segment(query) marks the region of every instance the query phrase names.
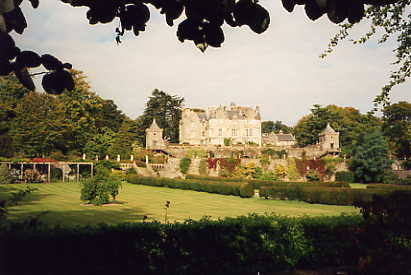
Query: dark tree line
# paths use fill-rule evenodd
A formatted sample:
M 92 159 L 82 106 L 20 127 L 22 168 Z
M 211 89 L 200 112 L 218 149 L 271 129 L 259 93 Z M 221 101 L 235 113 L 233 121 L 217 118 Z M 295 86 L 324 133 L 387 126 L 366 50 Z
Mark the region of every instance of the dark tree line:
M 164 129 L 165 138 L 172 142 L 178 142 L 179 121 L 181 117 L 181 109 L 184 99 L 156 89 L 148 99 L 144 113 L 135 120 L 129 118 L 122 112 L 112 100 L 105 100 L 95 94 L 91 89 L 84 74 L 80 71 L 70 70 L 76 85 L 72 91 L 66 91 L 59 95 L 52 95 L 45 93 L 31 92 L 19 83 L 18 79 L 13 75 L 0 77 L 0 157 L 34 157 L 49 156 L 59 159 L 69 159 L 78 158 L 85 152 L 90 159 L 94 159 L 96 155 L 102 158 L 107 154 L 113 156 L 118 155 L 128 159 L 135 146 L 144 147 L 145 137 L 145 130 L 155 118 L 160 127 Z

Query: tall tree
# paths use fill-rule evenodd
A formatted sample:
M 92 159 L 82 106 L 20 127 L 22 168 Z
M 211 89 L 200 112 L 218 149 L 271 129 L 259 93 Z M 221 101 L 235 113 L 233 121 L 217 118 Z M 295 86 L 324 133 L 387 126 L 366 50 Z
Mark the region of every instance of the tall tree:
M 311 110 L 311 114 L 307 115 L 300 119 L 296 126 L 293 128 L 293 132 L 299 145 L 301 146 L 305 146 L 309 144 L 313 144 L 317 142 L 319 133 L 325 128 L 327 123 L 330 123 L 333 128 L 340 133 L 340 142 L 344 153 L 350 154 L 353 145 L 358 135 L 366 128 L 370 130 L 380 128 L 380 120 L 369 114 L 361 114 L 357 109 L 350 107 L 340 107 L 333 105 L 329 105 L 325 107 L 321 107 L 320 105 L 314 105 Z
M 139 130 L 139 137 L 141 141 L 145 135 L 145 129 L 149 127 L 155 118 L 159 126 L 164 129 L 164 137 L 173 143 L 178 143 L 179 137 L 179 124 L 181 117 L 181 107 L 183 106 L 184 98 L 179 97 L 176 95 L 171 95 L 157 89 L 155 89 L 152 93 L 147 102 L 146 107 L 142 116 L 137 119 L 138 126 Z
M 11 157 L 15 152 L 13 145 L 12 137 L 9 132 L 12 126 L 12 121 L 16 115 L 15 113 L 15 109 L 19 101 L 29 92 L 18 80 L 14 75 L 7 75 L 9 76 L 0 77 L 0 156 Z
M 133 144 L 136 140 L 136 135 L 133 128 L 133 122 L 131 121 L 124 121 L 119 130 L 114 135 L 113 140 L 111 143 L 110 147 L 108 149 L 108 153 L 111 155 L 120 155 L 122 159 L 128 158 L 131 154 L 133 149 L 132 146 Z
M 387 141 L 384 138 L 381 132 L 377 130 L 378 131 L 364 131 L 358 138 L 352 152 L 352 157 L 350 163 L 350 168 L 354 173 L 357 181 L 362 182 L 381 182 L 383 177 L 384 171 L 389 168 L 392 162 L 389 158 L 389 149 Z
M 382 129 L 384 134 L 388 139 L 393 152 L 399 158 L 405 158 L 407 159 L 411 157 L 411 104 L 408 102 L 402 101 L 395 104 L 390 105 L 384 108 L 383 113 L 383 122 Z
M 50 95 L 31 92 L 20 101 L 15 110 L 17 115 L 13 121 L 12 129 L 10 131 L 13 138 L 13 142 L 17 152 L 25 156 L 33 157 L 36 156 L 48 155 L 55 150 L 65 151 L 66 143 L 66 134 L 69 129 L 68 125 L 64 121 L 64 112 L 59 106 L 57 99 Z
M 85 145 L 97 132 L 95 124 L 95 115 L 102 106 L 97 96 L 93 93 L 84 73 L 76 70 L 71 70 L 71 73 L 74 79 L 76 85 L 73 91 L 66 91 L 58 96 L 65 114 L 65 122 L 70 125 L 70 137 L 66 140 L 69 145 L 69 151 L 73 154 L 80 155 Z

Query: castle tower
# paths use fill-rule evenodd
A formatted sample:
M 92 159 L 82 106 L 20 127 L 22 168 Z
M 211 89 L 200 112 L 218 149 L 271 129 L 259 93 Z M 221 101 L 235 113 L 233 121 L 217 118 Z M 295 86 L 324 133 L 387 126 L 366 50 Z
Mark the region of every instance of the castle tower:
M 326 151 L 333 152 L 339 152 L 340 148 L 339 141 L 339 132 L 337 132 L 331 127 L 329 123 L 327 123 L 327 125 L 325 129 L 319 134 L 319 143 L 321 147 L 321 149 Z
M 146 149 L 154 149 L 161 148 L 165 146 L 165 143 L 163 139 L 163 129 L 160 128 L 157 124 L 154 118 L 153 121 L 150 127 L 146 129 Z

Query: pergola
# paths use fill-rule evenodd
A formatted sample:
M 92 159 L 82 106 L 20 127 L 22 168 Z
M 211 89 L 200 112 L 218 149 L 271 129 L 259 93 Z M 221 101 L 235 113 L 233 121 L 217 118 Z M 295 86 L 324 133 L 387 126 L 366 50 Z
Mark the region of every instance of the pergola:
M 38 165 L 47 165 L 47 182 L 51 183 L 51 167 L 52 165 L 56 166 L 69 165 L 76 165 L 76 181 L 80 181 L 80 165 L 86 165 L 90 166 L 90 174 L 92 178 L 94 174 L 94 163 L 92 162 L 73 162 L 51 161 L 28 161 L 26 162 L 0 162 L 0 164 L 4 165 L 4 164 L 8 166 L 9 169 L 11 169 L 12 165 L 19 165 L 20 167 L 20 178 L 22 181 L 24 172 L 24 166 L 27 165 L 33 166 L 32 167 L 34 171 Z M 62 181 L 65 182 L 65 175 L 63 169 L 62 170 Z

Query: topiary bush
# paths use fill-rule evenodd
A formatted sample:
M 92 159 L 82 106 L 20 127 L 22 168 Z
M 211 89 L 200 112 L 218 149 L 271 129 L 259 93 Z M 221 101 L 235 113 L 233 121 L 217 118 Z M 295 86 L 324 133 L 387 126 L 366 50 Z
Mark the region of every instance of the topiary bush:
M 188 171 L 191 163 L 191 159 L 188 158 L 184 158 L 180 160 L 180 165 L 179 163 L 180 169 L 180 171 L 184 174 L 186 174 Z
M 242 183 L 239 190 L 240 192 L 240 197 L 245 198 L 249 198 L 253 197 L 254 193 L 254 187 L 252 183 Z

